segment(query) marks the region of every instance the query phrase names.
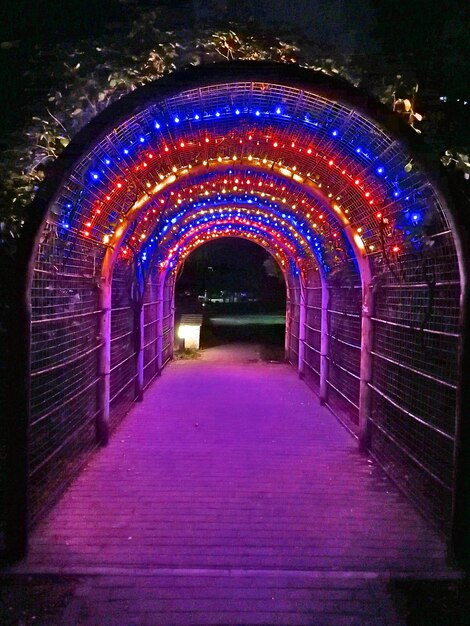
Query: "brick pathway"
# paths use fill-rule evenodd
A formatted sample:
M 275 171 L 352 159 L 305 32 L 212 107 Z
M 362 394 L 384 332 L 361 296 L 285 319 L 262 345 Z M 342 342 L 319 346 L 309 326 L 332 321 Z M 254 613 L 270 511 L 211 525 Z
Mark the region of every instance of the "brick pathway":
M 356 441 L 317 400 L 289 366 L 258 363 L 240 364 L 187 361 L 172 363 L 146 393 L 145 402 L 136 406 L 118 429 L 107 448 L 99 451 L 32 538 L 29 558 L 17 571 L 69 573 L 83 577 L 63 622 L 86 624 L 392 624 L 399 623 L 386 589 L 386 579 L 399 575 L 446 575 L 445 545 L 374 464 L 358 452 Z

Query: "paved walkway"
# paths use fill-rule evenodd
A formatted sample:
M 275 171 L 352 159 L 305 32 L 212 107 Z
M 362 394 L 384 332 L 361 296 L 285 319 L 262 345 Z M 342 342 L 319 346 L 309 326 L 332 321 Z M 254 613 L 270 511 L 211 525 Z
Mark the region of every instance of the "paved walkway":
M 328 411 L 319 406 L 314 396 L 289 366 L 281 364 L 198 361 L 173 362 L 147 392 L 145 402 L 136 406 L 118 429 L 107 448 L 100 450 L 33 536 L 29 558 L 18 571 L 74 574 L 82 577 L 64 624 L 332 624 L 400 624 L 386 589 L 386 580 L 397 575 L 430 575 L 446 573 L 444 544 L 374 464 L 358 452 L 356 442 Z

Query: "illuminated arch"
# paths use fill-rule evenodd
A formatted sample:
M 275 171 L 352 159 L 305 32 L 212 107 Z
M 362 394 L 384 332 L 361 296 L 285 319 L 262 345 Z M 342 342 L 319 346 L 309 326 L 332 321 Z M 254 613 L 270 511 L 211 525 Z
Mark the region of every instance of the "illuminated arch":
M 34 200 L 24 245 L 34 276 L 26 291 L 32 296 L 32 365 L 30 482 L 37 491 L 35 473 L 43 471 L 35 432 L 56 420 L 60 438 L 75 437 L 59 420 L 64 405 L 76 404 L 76 424 L 84 423 L 83 411 L 94 415 L 103 430 L 113 412 L 110 390 L 113 374 L 111 343 L 121 336 L 113 326 L 113 283 L 134 278 L 135 265 L 140 267 L 140 282 L 146 273 L 157 299 L 159 338 L 158 375 L 162 366 L 162 306 L 171 319 L 171 267 L 161 268 L 171 249 L 183 254 L 209 236 L 248 235 L 275 255 L 277 244 L 291 292 L 288 347 L 298 349 L 289 358 L 303 376 L 314 361 L 317 373 L 310 378 L 322 401 L 350 422 L 349 426 L 423 509 L 431 509 L 438 493 L 444 506 L 431 514 L 447 532 L 451 524 L 458 423 L 460 325 L 465 278 L 460 240 L 450 210 L 419 155 L 419 145 L 395 117 L 358 90 L 318 73 L 294 67 L 257 63 L 231 63 L 191 69 L 146 85 L 111 106 L 82 130 L 61 155 Z M 90 388 L 99 392 L 99 405 L 79 404 L 77 398 L 90 397 Z M 52 396 L 53 385 L 65 387 L 59 403 Z M 136 367 L 146 366 L 141 342 Z M 144 313 L 134 319 L 143 337 Z M 412 487 L 405 481 L 403 468 L 411 468 Z M 56 463 L 58 445 L 51 443 L 50 459 Z M 431 382 L 441 390 L 431 403 Z M 388 460 L 390 453 L 402 459 L 394 467 Z M 142 386 L 143 377 L 130 370 L 132 377 Z M 446 310 L 433 311 L 442 297 Z M 58 336 L 50 342 L 42 328 Z M 416 399 L 419 388 L 428 400 Z

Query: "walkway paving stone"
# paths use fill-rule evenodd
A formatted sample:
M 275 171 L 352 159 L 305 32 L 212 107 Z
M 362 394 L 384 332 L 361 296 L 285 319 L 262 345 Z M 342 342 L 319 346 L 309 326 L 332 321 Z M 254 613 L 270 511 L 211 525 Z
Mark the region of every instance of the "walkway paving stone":
M 371 460 L 357 451 L 357 442 L 318 401 L 290 367 L 282 364 L 181 361 L 172 363 L 120 425 L 106 448 L 99 451 L 47 518 L 34 530 L 28 559 L 16 571 L 62 573 L 82 577 L 65 619 L 68 624 L 339 624 L 400 624 L 386 589 L 389 577 L 450 575 L 444 543 Z

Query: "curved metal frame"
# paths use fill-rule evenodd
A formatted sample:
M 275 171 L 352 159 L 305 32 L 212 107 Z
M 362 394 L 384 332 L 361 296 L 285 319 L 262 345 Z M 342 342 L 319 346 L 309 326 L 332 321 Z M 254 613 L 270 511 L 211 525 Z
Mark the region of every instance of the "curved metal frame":
M 13 388 L 19 391 L 13 395 L 8 431 L 9 468 L 16 481 L 27 487 L 27 429 L 29 405 L 29 388 L 30 298 L 33 264 L 41 232 L 48 210 L 75 163 L 91 144 L 95 143 L 119 123 L 147 106 L 149 102 L 162 100 L 186 89 L 210 85 L 217 81 L 234 79 L 257 80 L 313 90 L 322 95 L 336 99 L 365 115 L 390 135 L 399 137 L 412 156 L 416 155 L 421 163 L 428 161 L 423 155 L 424 148 L 412 133 L 395 116 L 364 93 L 339 80 L 296 67 L 267 63 L 238 62 L 188 70 L 163 78 L 128 95 L 108 108 L 79 133 L 54 164 L 33 203 L 19 246 L 15 302 L 19 314 L 11 322 L 11 336 L 23 338 L 17 347 L 15 360 L 9 371 Z M 371 364 L 370 352 L 372 336 L 373 293 L 371 287 L 371 273 L 367 256 L 360 251 L 357 256 L 363 290 L 362 353 L 369 356 L 361 362 L 360 420 L 361 446 L 367 448 L 368 431 L 367 418 L 369 409 Z M 149 197 L 144 195 L 134 206 L 127 222 L 116 235 L 113 244 L 106 252 L 102 272 L 102 330 L 104 338 L 110 322 L 110 288 L 114 263 L 131 221 L 137 218 Z M 27 542 L 27 512 L 26 489 L 19 488 L 11 491 L 12 513 L 9 530 L 10 554 L 17 557 L 25 553 Z M 447 201 L 439 194 L 438 187 L 435 183 L 433 187 L 444 208 L 454 236 L 461 278 L 461 315 L 464 320 L 468 270 L 463 252 L 462 235 Z M 470 450 L 459 450 L 455 462 L 465 467 Z M 344 232 L 353 250 L 358 251 L 354 236 L 345 224 Z M 170 175 L 154 193 L 158 193 L 178 179 Z M 321 361 L 325 373 L 327 345 L 322 337 Z M 325 376 L 320 388 L 320 398 L 325 396 Z M 102 374 L 106 369 L 106 351 L 103 349 Z M 461 405 L 457 413 L 458 430 L 461 429 Z M 322 306 L 322 322 L 327 314 L 325 301 Z M 433 182 L 434 174 L 425 168 L 428 178 Z M 165 274 L 161 273 L 161 290 L 165 282 Z M 460 506 L 460 516 L 470 515 L 462 511 Z

